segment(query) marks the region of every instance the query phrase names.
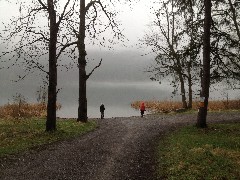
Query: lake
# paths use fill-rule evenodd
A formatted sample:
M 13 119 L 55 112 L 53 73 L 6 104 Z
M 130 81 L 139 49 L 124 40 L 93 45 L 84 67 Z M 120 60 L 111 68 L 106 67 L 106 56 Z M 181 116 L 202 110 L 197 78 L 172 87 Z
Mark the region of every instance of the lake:
M 106 108 L 105 114 L 107 118 L 116 117 L 138 116 L 141 114 L 136 110 L 132 109 L 130 105 L 133 101 L 142 100 L 179 100 L 180 96 L 179 95 L 171 99 L 173 89 L 172 88 L 167 81 L 161 84 L 151 81 L 149 77 L 151 74 L 145 72 L 153 61 L 153 57 L 149 56 L 142 56 L 142 53 L 138 51 L 121 51 L 117 52 L 111 51 L 89 51 L 87 57 L 88 61 L 87 68 L 87 72 L 90 72 L 93 67 L 98 64 L 99 61 L 102 57 L 103 61 L 101 67 L 96 70 L 87 82 L 88 117 L 93 118 L 100 117 L 99 107 L 102 102 Z M 26 98 L 28 102 L 36 102 L 36 92 L 40 85 L 42 85 L 42 74 L 37 71 L 33 74 L 30 74 L 26 79 L 16 83 L 12 81 L 20 74 L 23 72 L 24 67 L 13 67 L 8 70 L 4 69 L 0 70 L 0 105 L 2 105 L 12 101 L 12 97 L 17 93 L 21 93 Z M 58 76 L 58 88 L 60 89 L 58 95 L 58 101 L 62 106 L 61 110 L 56 113 L 60 117 L 77 117 L 78 101 L 78 71 L 76 67 L 68 71 L 63 68 L 59 69 Z M 222 91 L 216 91 L 216 87 L 210 95 L 210 96 L 216 99 L 225 99 L 227 90 L 221 87 Z M 229 98 L 239 98 L 239 92 L 229 92 Z

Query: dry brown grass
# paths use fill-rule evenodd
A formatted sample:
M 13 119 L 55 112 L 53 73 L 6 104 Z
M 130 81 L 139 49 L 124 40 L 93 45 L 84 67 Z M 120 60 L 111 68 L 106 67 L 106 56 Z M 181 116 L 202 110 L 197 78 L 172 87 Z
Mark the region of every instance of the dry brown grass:
M 160 112 L 164 112 L 165 113 L 175 111 L 182 108 L 182 104 L 181 102 L 171 101 L 144 101 L 145 103 L 146 109 L 151 112 L 156 112 L 156 113 Z M 240 110 L 240 100 L 225 100 L 219 101 L 221 100 L 216 100 L 214 101 L 210 101 L 209 103 L 208 110 L 213 111 L 232 110 Z M 131 107 L 135 109 L 139 109 L 140 103 L 143 101 L 136 101 L 132 103 L 131 102 Z M 199 102 L 194 100 L 192 109 L 197 110 L 199 106 Z
M 46 115 L 47 109 L 47 105 L 43 103 L 32 103 L 34 104 L 26 103 L 20 105 L 15 103 L 13 104 L 9 104 L 1 106 L 0 107 L 0 118 L 4 118 L 8 119 L 15 118 L 21 118 L 38 117 L 45 117 Z M 58 110 L 62 107 L 61 106 L 59 103 L 57 106 L 57 110 Z

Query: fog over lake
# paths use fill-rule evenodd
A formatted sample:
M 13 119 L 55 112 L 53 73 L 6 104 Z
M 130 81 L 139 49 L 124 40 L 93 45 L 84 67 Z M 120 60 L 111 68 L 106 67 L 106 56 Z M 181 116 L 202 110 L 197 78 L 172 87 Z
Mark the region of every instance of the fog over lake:
M 149 74 L 143 72 L 150 65 L 151 57 L 141 56 L 142 53 L 137 51 L 122 51 L 118 52 L 112 51 L 105 52 L 97 51 L 88 51 L 88 73 L 96 65 L 97 65 L 102 57 L 103 60 L 102 65 L 94 72 L 87 82 L 88 117 L 99 117 L 100 114 L 99 109 L 100 104 L 104 103 L 106 110 L 106 117 L 130 116 L 139 115 L 139 112 L 131 108 L 130 103 L 137 100 L 162 99 L 168 98 L 169 95 L 167 86 L 161 86 L 156 82 L 152 82 L 149 78 Z M 59 87 L 63 89 L 59 95 L 59 101 L 63 106 L 62 110 L 57 114 L 62 117 L 76 117 L 77 113 L 78 89 L 78 72 L 77 69 L 71 72 L 64 72 L 59 77 Z
M 134 110 L 130 107 L 130 102 L 138 100 L 171 100 L 172 93 L 173 89 L 168 82 L 163 83 L 153 82 L 149 79 L 149 74 L 145 73 L 146 68 L 152 64 L 154 57 L 150 55 L 146 56 L 140 56 L 150 52 L 145 49 L 138 50 L 139 41 L 146 33 L 150 29 L 147 25 L 151 24 L 153 17 L 151 7 L 154 6 L 153 0 L 147 1 L 140 1 L 130 7 L 128 4 L 115 6 L 120 9 L 118 19 L 122 24 L 123 32 L 128 40 L 128 43 L 121 43 L 114 45 L 115 50 L 111 51 L 107 51 L 105 47 L 100 48 L 89 44 L 87 37 L 86 42 L 88 63 L 87 66 L 88 73 L 98 64 L 101 58 L 103 59 L 101 67 L 96 70 L 87 82 L 88 116 L 91 118 L 100 116 L 99 107 L 102 102 L 106 107 L 106 117 L 128 116 L 139 115 L 139 112 Z M 28 102 L 36 102 L 36 92 L 42 83 L 42 74 L 38 71 L 29 75 L 26 79 L 16 83 L 11 80 L 17 80 L 17 75 L 23 74 L 24 67 L 12 67 L 11 69 L 0 69 L 0 106 L 12 101 L 13 97 L 16 93 L 20 93 L 25 96 Z M 78 70 L 77 67 L 68 71 L 58 68 L 58 87 L 60 90 L 58 94 L 58 101 L 62 106 L 61 110 L 57 112 L 59 117 L 77 117 L 78 99 Z M 235 91 L 226 90 L 226 87 L 213 85 L 212 91 L 209 98 L 216 99 L 225 99 L 227 94 L 229 98 L 239 98 L 239 90 Z M 7 7 L 10 5 L 5 1 L 1 1 L 0 10 L 1 14 L 0 19 L 1 23 L 10 23 L 10 17 L 19 15 L 17 4 L 11 6 L 11 12 Z M 63 62 L 70 62 L 72 59 L 65 58 Z M 7 48 L 0 43 L 0 50 Z M 177 95 L 173 100 L 179 100 L 181 96 Z M 3 26 L 0 26 L 0 30 L 3 30 Z
M 99 107 L 101 103 L 104 103 L 106 110 L 106 117 L 132 116 L 139 115 L 139 112 L 131 108 L 130 103 L 137 100 L 171 100 L 172 92 L 172 88 L 167 82 L 160 84 L 149 79 L 149 74 L 144 72 L 151 63 L 152 65 L 153 57 L 149 56 L 143 56 L 141 51 L 100 51 L 92 50 L 88 52 L 88 57 L 87 71 L 90 72 L 90 70 L 98 64 L 101 58 L 103 59 L 102 65 L 94 72 L 87 82 L 88 118 L 100 117 Z M 23 72 L 23 68 L 19 67 L 12 67 L 14 68 L 0 70 L 0 86 L 1 90 L 0 95 L 0 105 L 2 105 L 12 101 L 13 97 L 16 93 L 20 93 L 25 96 L 28 102 L 36 102 L 36 92 L 40 85 L 42 85 L 42 80 L 39 72 L 29 75 L 26 79 L 16 83 L 12 81 L 20 74 Z M 60 90 L 58 94 L 58 101 L 62 106 L 61 110 L 56 113 L 60 117 L 77 117 L 78 99 L 78 69 L 76 68 L 67 71 L 59 68 L 58 75 L 58 87 Z M 226 97 L 221 97 L 224 91 L 215 91 L 209 95 L 217 99 L 223 99 Z M 239 98 L 239 91 L 229 92 L 229 98 Z M 177 95 L 173 100 L 179 100 L 181 96 Z M 66 59 L 66 63 L 70 61 L 70 59 Z
M 89 72 L 94 66 L 98 64 L 101 58 L 103 59 L 102 65 L 97 69 L 94 72 L 87 82 L 88 115 L 90 118 L 95 117 L 99 117 L 99 107 L 101 103 L 104 103 L 106 108 L 106 117 L 128 116 L 139 115 L 139 111 L 133 110 L 130 106 L 130 102 L 138 100 L 169 99 L 172 91 L 168 85 L 161 85 L 157 82 L 152 82 L 149 78 L 149 74 L 145 73 L 144 72 L 151 63 L 153 57 L 147 56 L 140 56 L 143 54 L 138 51 L 122 51 L 118 52 L 114 51 L 92 51 L 88 51 L 88 57 L 87 71 Z M 28 102 L 36 102 L 36 92 L 38 88 L 42 83 L 41 77 L 38 73 L 28 76 L 26 79 L 16 83 L 17 82 L 10 81 L 16 79 L 17 75 L 23 73 L 22 68 L 18 67 L 15 67 L 8 70 L 4 69 L 0 71 L 1 91 L 0 95 L 1 101 L 1 105 L 12 101 L 12 97 L 17 93 L 20 93 L 26 97 Z M 78 72 L 77 67 L 73 69 L 68 71 L 64 69 L 58 73 L 58 87 L 60 90 L 58 96 L 58 101 L 62 106 L 61 110 L 57 112 L 59 117 L 77 117 L 78 99 Z

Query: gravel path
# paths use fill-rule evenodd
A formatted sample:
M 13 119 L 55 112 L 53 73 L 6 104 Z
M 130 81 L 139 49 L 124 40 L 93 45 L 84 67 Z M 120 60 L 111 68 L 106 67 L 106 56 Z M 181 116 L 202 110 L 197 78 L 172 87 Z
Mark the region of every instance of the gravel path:
M 194 124 L 196 121 L 196 114 L 180 114 L 176 115 L 160 115 L 162 116 L 149 115 L 142 118 L 138 117 L 120 118 L 97 120 L 99 124 L 99 128 L 95 131 L 78 138 L 53 144 L 39 150 L 26 153 L 18 157 L 14 157 L 6 161 L 1 159 L 0 174 L 0 179 L 19 180 L 25 180 L 29 179 L 34 180 L 56 179 L 107 180 L 134 180 L 155 179 L 154 175 L 156 164 L 154 158 L 154 151 L 162 134 L 172 130 L 177 127 L 188 124 Z M 208 115 L 208 122 L 236 121 L 240 120 L 240 113 L 212 113 Z

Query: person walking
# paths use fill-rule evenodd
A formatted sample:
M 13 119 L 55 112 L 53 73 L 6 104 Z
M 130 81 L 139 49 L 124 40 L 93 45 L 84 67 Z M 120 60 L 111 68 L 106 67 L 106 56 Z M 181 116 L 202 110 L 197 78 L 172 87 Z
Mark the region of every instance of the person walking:
M 143 101 L 140 106 L 140 110 L 141 116 L 142 118 L 144 114 L 144 111 L 146 111 L 145 106 Z
M 101 115 L 101 119 L 104 119 L 104 115 L 105 107 L 103 103 L 101 103 L 100 108 Z

